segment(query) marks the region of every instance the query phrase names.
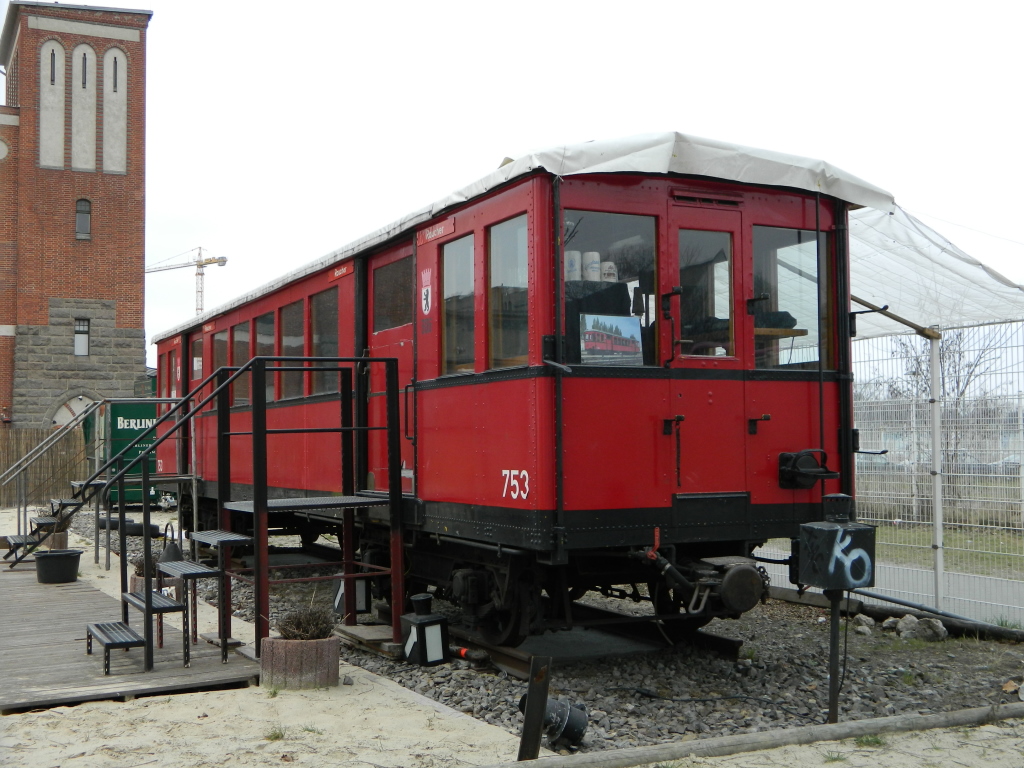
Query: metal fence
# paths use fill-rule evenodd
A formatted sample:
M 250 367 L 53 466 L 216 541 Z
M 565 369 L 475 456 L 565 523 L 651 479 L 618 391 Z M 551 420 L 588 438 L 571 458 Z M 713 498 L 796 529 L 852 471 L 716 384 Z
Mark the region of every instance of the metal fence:
M 854 342 L 855 423 L 860 433 L 860 450 L 887 453 L 859 454 L 856 459 L 857 519 L 876 526 L 876 591 L 985 621 L 1024 626 L 1024 357 L 1024 322 L 944 330 L 939 349 L 941 433 L 933 441 L 929 346 L 926 339 L 905 335 Z M 941 457 L 941 525 L 936 525 L 936 490 L 931 467 L 936 444 Z M 789 581 L 781 568 L 772 577 L 777 584 Z

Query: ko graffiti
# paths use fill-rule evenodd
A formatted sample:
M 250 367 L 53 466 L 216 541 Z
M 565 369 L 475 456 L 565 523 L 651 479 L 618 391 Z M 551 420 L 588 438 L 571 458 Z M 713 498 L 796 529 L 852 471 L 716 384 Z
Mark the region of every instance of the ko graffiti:
M 847 584 L 849 588 L 856 588 L 869 585 L 872 581 L 873 564 L 870 555 L 862 548 L 847 549 L 853 544 L 853 536 L 840 527 L 836 532 L 828 569 L 830 577 Z

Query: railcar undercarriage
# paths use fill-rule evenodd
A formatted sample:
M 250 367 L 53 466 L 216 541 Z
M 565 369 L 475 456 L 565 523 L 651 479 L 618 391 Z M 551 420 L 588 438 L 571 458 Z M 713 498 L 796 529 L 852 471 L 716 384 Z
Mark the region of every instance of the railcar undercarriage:
M 436 596 L 459 607 L 467 628 L 477 631 L 488 644 L 517 647 L 527 636 L 601 622 L 579 619 L 573 605 L 590 593 L 651 606 L 640 619 L 660 621 L 667 633 L 679 637 L 700 628 L 716 617 L 736 618 L 768 598 L 769 576 L 752 558 L 740 554 L 699 557 L 689 552 L 692 547 L 626 548 L 571 553 L 567 565 L 547 565 L 539 553 L 464 540 L 459 541 L 420 535 L 407 550 L 407 595 L 434 586 Z M 365 528 L 360 548 L 368 565 L 387 565 L 385 541 Z M 749 546 L 741 542 L 713 544 L 715 550 L 749 551 Z

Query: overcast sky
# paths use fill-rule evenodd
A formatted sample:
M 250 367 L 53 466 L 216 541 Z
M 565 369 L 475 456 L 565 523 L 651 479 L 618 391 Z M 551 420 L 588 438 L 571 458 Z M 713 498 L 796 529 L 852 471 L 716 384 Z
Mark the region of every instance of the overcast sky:
M 148 40 L 147 171 L 147 264 L 155 264 L 200 245 L 230 262 L 206 271 L 206 308 L 212 308 L 411 212 L 494 170 L 504 157 L 576 141 L 672 131 L 819 158 L 891 191 L 899 204 L 974 256 L 1017 282 L 1024 282 L 1024 235 L 1018 228 L 1024 159 L 1020 121 L 1022 5 L 1012 3 L 895 2 L 846 4 L 819 2 L 532 2 L 364 2 L 231 3 L 220 0 L 150 0 L 141 6 L 153 11 Z M 146 337 L 194 316 L 194 268 L 147 275 Z

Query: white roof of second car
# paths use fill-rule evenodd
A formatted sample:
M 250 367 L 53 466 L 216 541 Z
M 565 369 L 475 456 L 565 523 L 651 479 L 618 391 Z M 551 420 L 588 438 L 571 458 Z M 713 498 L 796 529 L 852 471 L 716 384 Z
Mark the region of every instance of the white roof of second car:
M 542 169 L 558 176 L 606 173 L 680 174 L 762 185 L 794 188 L 835 197 L 856 205 L 891 211 L 894 206 L 893 195 L 823 161 L 670 132 L 560 146 L 528 154 L 503 166 L 479 180 L 387 226 L 204 314 L 154 336 L 154 343 L 197 326 L 206 320 L 242 305 L 410 230 L 447 209 L 473 199 L 516 178 Z

